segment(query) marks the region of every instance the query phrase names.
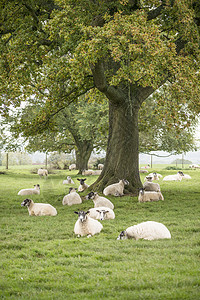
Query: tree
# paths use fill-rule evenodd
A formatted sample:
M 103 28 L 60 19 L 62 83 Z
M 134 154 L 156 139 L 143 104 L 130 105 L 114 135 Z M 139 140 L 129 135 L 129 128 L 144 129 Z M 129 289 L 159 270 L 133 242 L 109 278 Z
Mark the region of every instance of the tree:
M 199 89 L 199 27 L 200 23 L 199 12 L 199 2 L 195 0 L 171 0 L 142 0 L 94 1 L 90 0 L 80 1 L 63 0 L 57 1 L 46 1 L 38 0 L 25 2 L 17 1 L 8 5 L 2 4 L 2 19 L 4 20 L 1 31 L 2 37 L 1 49 L 2 53 L 2 93 L 5 103 L 20 102 L 20 97 L 41 90 L 45 93 L 47 113 L 40 115 L 38 122 L 43 123 L 57 111 L 80 95 L 94 87 L 107 97 L 109 104 L 109 134 L 105 167 L 100 177 L 94 185 L 96 189 L 102 190 L 104 186 L 121 178 L 127 178 L 130 182 L 129 190 L 133 192 L 141 185 L 138 169 L 139 136 L 138 131 L 138 116 L 141 106 L 147 98 L 161 86 L 175 99 L 191 111 L 200 112 Z M 52 81 L 58 83 L 52 87 L 50 98 L 46 90 L 46 86 L 50 87 Z M 171 104 L 170 100 L 163 99 L 162 104 L 170 108 Z M 59 97 L 53 98 L 59 92 Z M 1 108 L 6 112 L 6 107 Z

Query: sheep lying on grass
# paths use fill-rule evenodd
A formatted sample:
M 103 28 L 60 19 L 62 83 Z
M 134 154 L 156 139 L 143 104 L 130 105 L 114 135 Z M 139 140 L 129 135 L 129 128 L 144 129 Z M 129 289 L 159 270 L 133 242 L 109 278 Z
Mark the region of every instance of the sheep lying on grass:
M 98 195 L 99 194 L 95 192 L 91 192 L 84 198 L 87 200 L 91 200 L 89 199 L 93 200 L 94 204 L 94 206 L 95 208 L 100 207 L 107 207 L 111 209 L 114 209 L 114 206 L 112 202 L 106 198 Z
M 151 175 L 152 179 L 153 180 L 158 180 L 163 177 L 161 174 L 154 172 L 152 174 L 151 172 L 148 176 L 150 177 Z
M 166 226 L 161 223 L 156 222 L 152 221 L 147 221 L 127 228 L 126 230 L 121 232 L 117 239 L 119 240 L 122 239 L 127 239 L 132 238 L 136 240 L 142 239 L 147 240 L 167 239 L 171 239 L 171 235 L 169 231 Z
M 46 176 L 47 178 L 48 174 L 48 170 L 46 169 L 41 168 L 37 170 L 39 171 L 37 173 L 40 177 L 41 179 L 42 176 Z
M 78 192 L 82 192 L 89 187 L 85 182 L 86 178 L 84 179 L 76 179 L 81 182 L 80 183 L 80 184 L 78 188 Z
M 102 220 L 113 219 L 115 218 L 115 214 L 113 210 L 107 207 L 96 207 L 98 208 L 93 208 L 89 209 L 89 211 L 88 216 L 94 219 L 98 219 Z
M 38 194 L 39 196 L 40 192 L 40 186 L 41 185 L 37 184 L 33 186 L 35 187 L 34 188 L 24 189 L 20 190 L 18 193 L 18 195 L 29 195 Z
M 25 199 L 21 204 L 21 206 L 27 206 L 28 210 L 30 216 L 55 216 L 57 215 L 57 211 L 56 210 L 53 206 L 49 204 L 39 203 L 34 203 L 33 200 L 29 199 Z
M 89 211 L 85 212 L 86 211 L 78 211 L 80 212 L 75 211 L 74 213 L 78 214 L 78 219 L 75 224 L 74 229 L 74 233 L 78 235 L 78 237 L 87 235 L 87 237 L 90 237 L 98 233 L 100 233 L 103 227 L 101 223 L 94 219 L 86 215 L 90 212 Z
M 108 186 L 103 190 L 103 194 L 105 195 L 109 195 L 120 196 L 124 195 L 123 190 L 125 185 L 129 185 L 129 182 L 127 180 L 123 179 L 118 182 L 119 183 L 112 184 Z
M 74 182 L 69 175 L 68 177 L 67 175 L 67 180 L 65 180 L 64 179 L 63 184 L 74 184 Z
M 144 188 L 141 188 L 139 191 L 138 201 L 141 202 L 148 202 L 155 201 L 164 200 L 164 198 L 161 192 L 149 191 L 145 191 Z
M 182 171 L 178 171 L 177 174 L 172 175 L 168 175 L 163 178 L 163 181 L 181 181 L 184 175 Z
M 83 170 L 82 173 L 83 176 L 90 175 L 100 175 L 102 171 L 103 170 L 92 170 L 88 169 L 90 170 Z
M 160 185 L 157 183 L 152 182 L 148 181 L 146 181 L 145 183 L 144 181 L 143 187 L 145 190 L 146 191 L 151 191 L 160 192 Z
M 72 206 L 70 205 L 78 204 L 82 203 L 82 200 L 79 194 L 77 193 L 76 192 L 77 189 L 71 187 L 70 189 L 69 187 L 69 194 L 64 196 L 62 203 L 63 205 L 67 205 Z
M 76 170 L 76 164 L 71 164 L 69 167 L 69 171 L 74 170 Z

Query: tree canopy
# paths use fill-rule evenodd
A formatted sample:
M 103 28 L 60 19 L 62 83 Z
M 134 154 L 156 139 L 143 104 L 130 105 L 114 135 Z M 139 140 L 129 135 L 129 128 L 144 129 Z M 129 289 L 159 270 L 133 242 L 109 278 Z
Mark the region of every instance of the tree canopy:
M 129 190 L 133 191 L 141 185 L 138 169 L 138 114 L 142 105 L 148 97 L 162 86 L 164 91 L 169 97 L 161 97 L 157 104 L 166 109 L 177 111 L 181 115 L 181 107 L 187 108 L 188 117 L 181 123 L 180 129 L 187 128 L 191 121 L 189 116 L 196 116 L 200 113 L 199 84 L 199 50 L 200 5 L 198 0 L 111 0 L 107 1 L 101 0 L 97 1 L 89 0 L 54 0 L 16 1 L 2 1 L 0 17 L 1 85 L 0 93 L 2 101 L 1 110 L 5 115 L 10 104 L 19 105 L 21 100 L 35 94 L 40 102 L 44 103 L 44 110 L 37 115 L 35 121 L 42 126 L 54 115 L 87 91 L 94 88 L 102 93 L 107 97 L 109 104 L 109 133 L 107 153 L 105 167 L 95 187 L 101 190 L 107 184 L 123 177 L 130 181 Z M 160 114 L 161 123 L 164 117 Z

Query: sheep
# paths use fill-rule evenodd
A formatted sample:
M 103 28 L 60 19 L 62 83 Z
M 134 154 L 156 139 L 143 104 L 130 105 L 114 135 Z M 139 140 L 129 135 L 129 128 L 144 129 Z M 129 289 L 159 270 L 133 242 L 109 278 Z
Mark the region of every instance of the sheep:
M 74 170 L 76 170 L 76 164 L 71 164 L 69 167 L 69 171 Z
M 107 207 L 113 210 L 114 208 L 114 206 L 112 202 L 106 198 L 98 195 L 99 194 L 95 192 L 91 192 L 87 195 L 86 195 L 85 199 L 88 200 L 90 199 L 93 200 L 94 206 L 95 208 L 100 207 Z
M 85 212 L 86 211 L 75 211 L 74 213 L 78 214 L 78 219 L 75 224 L 74 229 L 74 233 L 78 235 L 78 237 L 87 235 L 87 237 L 90 237 L 98 233 L 102 230 L 103 227 L 101 223 L 98 221 L 86 215 L 90 212 L 89 211 Z
M 76 192 L 77 189 L 75 188 L 70 187 L 69 190 L 69 194 L 64 196 L 63 201 L 62 199 L 62 204 L 64 205 L 68 205 L 70 206 L 75 204 L 79 204 L 82 203 L 82 200 L 79 194 L 77 193 Z
M 158 180 L 163 177 L 162 176 L 162 175 L 158 173 L 154 172 L 149 174 L 148 173 L 148 177 L 152 177 L 152 180 Z
M 167 239 L 171 239 L 171 235 L 170 232 L 164 224 L 152 221 L 146 221 L 148 222 L 143 222 L 139 224 L 129 227 L 124 231 L 121 232 L 117 239 L 117 240 L 126 239 L 132 238 L 136 240 L 142 239 L 147 240 Z
M 42 176 L 46 176 L 47 179 L 48 174 L 48 170 L 46 169 L 41 168 L 37 170 L 39 171 L 37 173 L 40 177 L 41 179 Z
M 90 170 L 84 170 L 82 171 L 82 175 L 86 176 L 87 175 L 100 175 L 102 171 L 103 170 L 92 170 L 88 169 Z
M 72 180 L 70 176 L 67 176 L 67 180 L 65 180 L 64 179 L 63 184 L 75 184 L 73 180 Z
M 40 186 L 41 185 L 37 184 L 33 186 L 35 187 L 34 188 L 24 189 L 20 190 L 18 193 L 18 195 L 29 195 L 38 194 L 39 196 L 40 192 Z
M 25 199 L 21 204 L 21 206 L 27 206 L 28 210 L 30 216 L 55 216 L 57 215 L 57 211 L 53 206 L 49 204 L 39 203 L 34 203 L 33 200 L 29 199 Z
M 189 165 L 189 168 L 196 169 L 196 168 L 200 168 L 200 166 L 196 164 L 191 164 L 193 165 Z
M 139 193 L 138 200 L 140 202 L 148 202 L 155 201 L 164 200 L 164 198 L 161 192 L 149 191 L 145 191 L 144 188 L 140 188 L 142 189 L 139 189 Z
M 102 220 L 113 219 L 115 218 L 115 214 L 113 210 L 107 207 L 96 207 L 98 208 L 93 208 L 89 209 L 89 213 L 88 216 L 94 219 L 98 219 Z
M 145 190 L 146 191 L 151 191 L 160 192 L 160 185 L 158 183 L 154 183 L 149 181 L 145 181 L 147 182 L 144 182 L 143 187 Z
M 78 188 L 78 192 L 82 192 L 89 187 L 85 182 L 86 178 L 84 179 L 76 179 L 81 182 L 80 183 L 80 184 Z
M 146 170 L 139 170 L 139 173 L 148 173 L 148 171 Z
M 129 185 L 129 182 L 127 180 L 123 179 L 121 180 L 117 183 L 113 184 L 110 185 L 105 188 L 104 187 L 103 194 L 107 196 L 108 195 L 120 196 L 124 195 L 123 191 L 124 189 L 124 185 Z
M 179 171 L 178 170 L 177 174 L 172 175 L 168 175 L 163 178 L 163 181 L 181 181 L 184 175 L 183 172 Z
M 103 170 L 104 164 L 98 164 L 98 170 Z

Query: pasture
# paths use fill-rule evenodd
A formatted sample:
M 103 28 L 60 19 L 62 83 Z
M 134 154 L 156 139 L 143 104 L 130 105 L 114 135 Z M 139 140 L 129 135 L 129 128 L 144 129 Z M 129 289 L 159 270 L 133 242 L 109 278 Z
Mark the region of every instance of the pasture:
M 136 197 L 125 196 L 120 198 L 111 196 L 106 198 L 111 200 L 115 206 L 116 219 L 102 221 L 103 229 L 101 233 L 90 238 L 85 237 L 77 238 L 73 232 L 74 225 L 77 219 L 76 210 L 86 210 L 93 207 L 93 202 L 84 200 L 82 204 L 69 207 L 62 205 L 63 196 L 68 193 L 68 188 L 61 183 L 69 174 L 74 181 L 77 188 L 79 184 L 77 178 L 86 177 L 76 175 L 77 171 L 56 171 L 46 179 L 40 179 L 38 175 L 30 173 L 32 166 L 24 168 L 11 167 L 5 174 L 0 174 L 0 207 L 1 241 L 0 263 L 1 267 L 0 282 L 1 290 L 0 299 L 88 299 L 179 299 L 200 299 L 200 219 L 200 170 L 182 170 L 187 174 L 191 175 L 192 180 L 177 182 L 167 182 L 159 181 L 165 200 L 151 203 L 139 203 Z M 116 240 L 119 233 L 129 226 L 149 220 L 164 223 L 170 231 L 172 236 L 172 240 L 145 241 L 141 240 Z M 59 214 L 55 217 L 29 217 L 27 208 L 19 206 L 25 198 L 31 198 L 35 202 L 51 203 L 57 210 Z M 17 196 L 18 191 L 23 188 L 29 188 L 38 183 L 41 187 L 41 195 L 26 196 Z M 165 165 L 160 165 L 149 171 L 155 170 L 163 175 L 174 174 L 178 171 L 164 169 Z M 86 184 L 90 184 L 96 180 L 97 176 L 87 176 Z M 141 174 L 142 182 L 146 174 Z M 1 167 L 0 171 L 5 171 Z

